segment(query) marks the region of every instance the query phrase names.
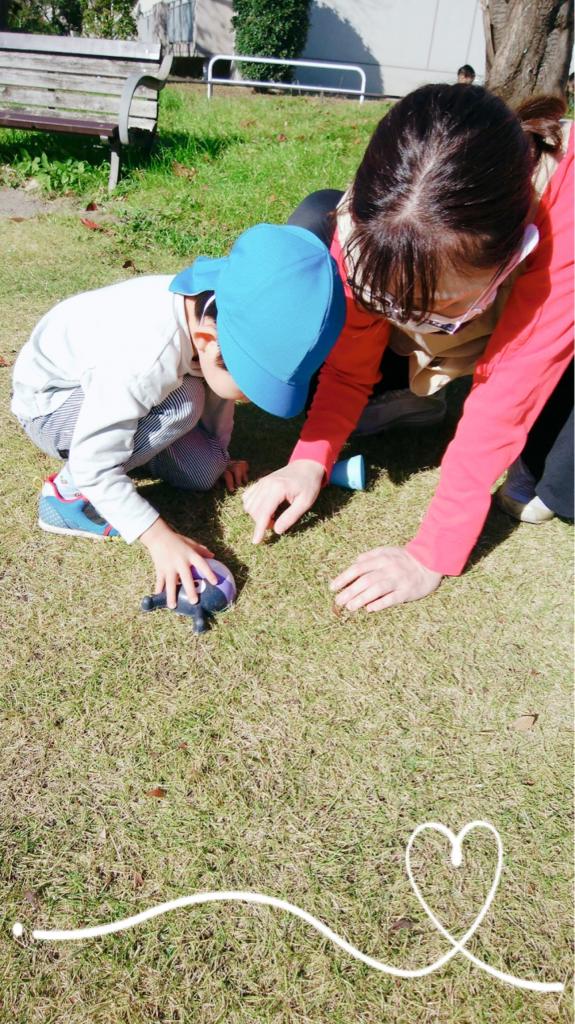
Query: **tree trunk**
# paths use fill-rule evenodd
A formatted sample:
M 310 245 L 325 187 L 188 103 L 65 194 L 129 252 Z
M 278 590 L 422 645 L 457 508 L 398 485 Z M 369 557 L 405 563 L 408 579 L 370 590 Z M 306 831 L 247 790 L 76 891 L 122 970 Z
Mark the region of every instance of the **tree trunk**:
M 570 0 L 481 0 L 486 42 L 486 86 L 513 106 L 535 94 L 548 93 L 565 95 L 573 44 L 573 9 Z
M 0 31 L 5 31 L 8 27 L 8 6 L 9 0 L 0 0 Z

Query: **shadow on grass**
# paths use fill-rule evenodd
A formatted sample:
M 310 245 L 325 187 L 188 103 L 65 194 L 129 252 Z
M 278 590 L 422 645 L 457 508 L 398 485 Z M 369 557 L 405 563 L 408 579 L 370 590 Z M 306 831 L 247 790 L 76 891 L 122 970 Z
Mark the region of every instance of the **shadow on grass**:
M 245 459 L 250 463 L 250 479 L 255 480 L 287 464 L 299 436 L 304 420 L 303 415 L 290 420 L 283 420 L 270 416 L 253 405 L 242 405 L 237 407 L 233 439 L 232 442 L 234 457 Z M 313 508 L 289 532 L 293 534 L 303 532 L 321 521 L 329 519 L 350 501 L 354 493 L 341 487 L 329 486 L 323 489 Z M 276 518 L 281 513 L 279 509 Z
M 467 569 L 479 563 L 501 544 L 522 524 L 501 510 L 493 499 L 491 507 L 479 538 L 467 564 Z
M 159 161 L 169 161 L 177 158 L 198 159 L 206 159 L 213 161 L 219 160 L 231 146 L 242 144 L 246 141 L 245 136 L 235 133 L 230 133 L 219 135 L 199 135 L 180 131 L 163 129 L 157 134 L 153 152 Z
M 448 386 L 447 395 L 447 415 L 442 423 L 419 427 L 395 427 L 375 436 L 351 439 L 353 450 L 363 454 L 368 464 L 386 471 L 392 483 L 398 485 L 404 483 L 413 475 L 427 469 L 439 467 L 446 449 L 454 434 L 470 387 L 470 380 L 459 380 Z
M 371 438 L 353 439 L 345 456 L 362 452 L 368 464 L 388 473 L 392 483 L 400 485 L 422 470 L 439 466 L 446 448 L 454 433 L 470 385 L 469 381 L 458 381 L 449 388 L 447 417 L 443 424 L 421 429 L 397 429 Z M 248 570 L 223 540 L 223 532 L 219 525 L 219 510 L 224 492 L 218 489 L 205 493 L 179 491 L 167 485 L 155 483 L 140 485 L 140 490 L 177 530 L 208 544 L 233 572 L 240 591 L 247 580 Z M 237 409 L 232 445 L 232 457 L 245 459 L 250 463 L 250 479 L 255 480 L 287 464 L 304 420 L 303 416 L 288 420 L 273 418 L 253 405 L 239 405 Z M 519 524 L 493 505 L 469 563 L 475 565 L 506 540 Z M 290 532 L 294 534 L 302 533 L 337 514 L 353 497 L 353 492 L 336 486 L 330 486 L 323 489 L 315 505 Z M 376 476 L 368 477 L 366 490 L 372 490 L 376 483 Z
M 217 135 L 199 135 L 177 130 L 163 129 L 150 140 L 145 132 L 134 136 L 134 143 L 122 149 L 122 172 L 124 177 L 131 171 L 153 167 L 170 169 L 174 160 L 183 164 L 201 160 L 218 161 L 229 147 L 246 141 L 243 135 L 232 133 Z M 28 155 L 32 160 L 45 154 L 50 161 L 64 161 L 68 159 L 85 162 L 92 170 L 100 169 L 107 174 L 110 155 L 109 145 L 96 138 L 47 132 L 5 131 L 0 141 L 0 164 L 17 165 Z
M 443 423 L 431 427 L 395 429 L 372 438 L 358 439 L 355 444 L 368 460 L 386 470 L 393 484 L 401 484 L 423 469 L 439 467 L 446 449 L 454 434 L 466 399 L 471 387 L 471 377 L 455 381 L 448 388 L 448 412 Z M 468 563 L 468 567 L 476 565 L 509 537 L 520 524 L 501 510 L 493 501 L 482 531 Z
M 362 453 L 369 466 L 384 470 L 394 484 L 400 485 L 422 470 L 439 467 L 446 449 L 453 436 L 471 385 L 471 379 L 463 379 L 450 384 L 448 391 L 448 413 L 443 423 L 425 428 L 397 428 L 373 437 L 352 439 L 344 455 Z M 247 458 L 250 463 L 252 478 L 256 479 L 286 464 L 299 435 L 304 417 L 289 421 L 271 421 L 266 414 L 252 406 L 242 406 L 236 412 L 236 429 L 234 433 L 234 445 L 239 457 Z M 470 566 L 478 563 L 509 537 L 519 524 L 493 504 L 470 561 Z M 337 513 L 353 496 L 353 492 L 337 487 L 327 487 L 322 492 L 315 506 L 291 532 L 302 532 Z M 366 490 L 372 490 L 376 482 L 376 476 L 368 474 Z

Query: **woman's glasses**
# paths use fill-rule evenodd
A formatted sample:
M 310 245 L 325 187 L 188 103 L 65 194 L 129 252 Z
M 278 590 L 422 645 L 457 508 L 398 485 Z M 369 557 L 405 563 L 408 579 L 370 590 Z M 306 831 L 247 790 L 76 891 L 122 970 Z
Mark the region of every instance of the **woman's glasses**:
M 406 329 L 426 333 L 438 331 L 452 335 L 456 333 L 464 324 L 478 317 L 494 302 L 499 286 L 535 248 L 539 240 L 539 231 L 533 223 L 526 227 L 520 249 L 514 257 L 497 272 L 492 280 L 480 295 L 466 311 L 454 320 L 436 313 L 419 318 L 416 310 L 414 317 L 406 320 L 400 307 L 392 295 L 385 293 L 381 304 L 382 311 L 389 320 Z

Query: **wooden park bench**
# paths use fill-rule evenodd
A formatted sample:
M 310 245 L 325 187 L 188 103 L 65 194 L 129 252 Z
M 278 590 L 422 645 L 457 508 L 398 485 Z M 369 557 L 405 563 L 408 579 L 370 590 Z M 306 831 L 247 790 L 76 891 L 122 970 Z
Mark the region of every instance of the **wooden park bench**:
M 171 67 L 172 55 L 162 57 L 161 44 L 101 39 L 1 32 L 0 37 L 0 127 L 50 131 L 96 136 L 110 143 L 111 161 L 108 187 L 111 191 L 119 180 L 121 145 L 127 145 L 137 137 L 151 142 L 155 133 L 158 115 L 158 93 L 163 88 Z

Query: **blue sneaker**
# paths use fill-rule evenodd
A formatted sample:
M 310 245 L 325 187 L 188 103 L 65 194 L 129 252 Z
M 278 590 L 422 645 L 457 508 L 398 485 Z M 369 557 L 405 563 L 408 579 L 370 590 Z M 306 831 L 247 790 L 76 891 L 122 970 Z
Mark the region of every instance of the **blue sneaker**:
M 42 530 L 51 533 L 100 539 L 119 536 L 119 532 L 103 519 L 89 501 L 81 495 L 67 499 L 61 495 L 54 481 L 56 473 L 44 482 L 40 498 L 38 524 Z

